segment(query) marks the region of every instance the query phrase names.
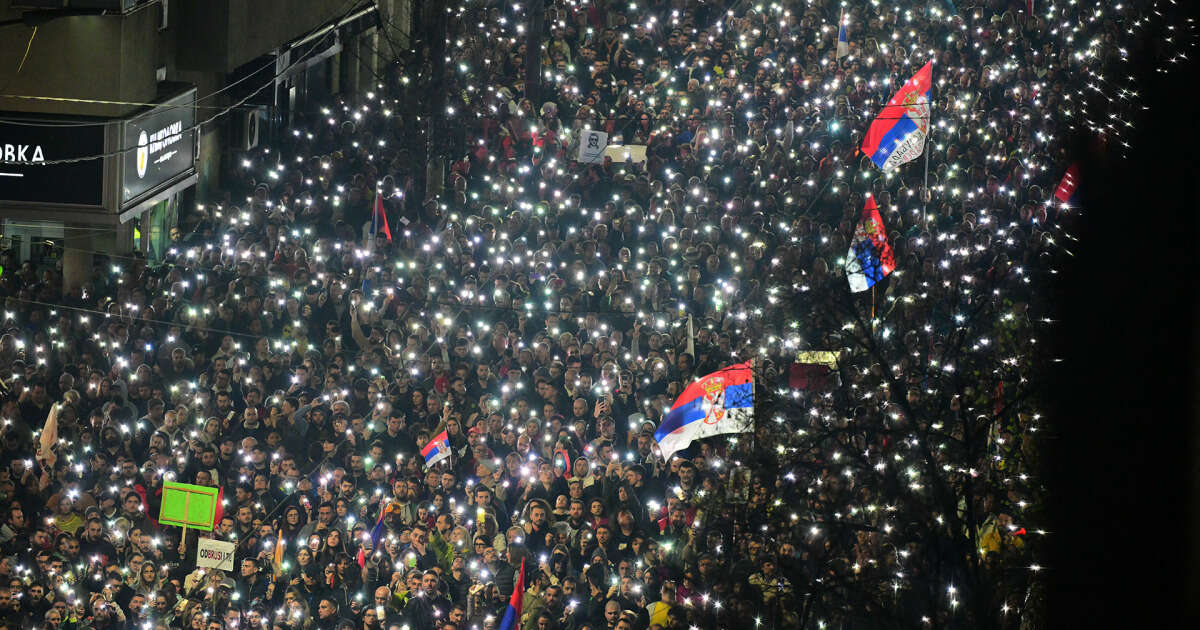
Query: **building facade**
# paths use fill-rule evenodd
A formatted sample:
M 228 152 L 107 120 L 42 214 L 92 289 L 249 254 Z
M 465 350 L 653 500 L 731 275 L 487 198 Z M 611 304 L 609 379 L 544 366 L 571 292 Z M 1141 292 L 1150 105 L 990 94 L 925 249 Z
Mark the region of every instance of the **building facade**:
M 411 0 L 0 0 L 0 247 L 40 266 L 62 267 L 64 291 L 77 291 L 92 272 L 94 255 L 140 251 L 150 260 L 162 255 L 182 208 L 207 201 L 219 187 L 222 164 L 238 152 L 265 145 L 308 100 L 371 85 L 385 68 L 392 52 L 409 45 L 412 19 Z

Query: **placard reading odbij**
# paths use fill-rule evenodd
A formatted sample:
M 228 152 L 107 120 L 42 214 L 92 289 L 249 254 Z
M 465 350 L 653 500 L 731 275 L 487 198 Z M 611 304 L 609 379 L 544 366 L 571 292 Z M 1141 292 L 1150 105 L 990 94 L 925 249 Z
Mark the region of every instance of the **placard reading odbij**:
M 234 543 L 205 538 L 198 540 L 196 563 L 198 567 L 209 567 L 227 571 L 232 571 L 234 567 L 234 558 L 236 547 Z

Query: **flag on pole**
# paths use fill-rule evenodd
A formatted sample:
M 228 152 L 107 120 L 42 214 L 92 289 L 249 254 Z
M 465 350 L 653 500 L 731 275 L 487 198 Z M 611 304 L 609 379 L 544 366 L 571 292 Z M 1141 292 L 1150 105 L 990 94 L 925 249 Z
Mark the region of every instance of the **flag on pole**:
M 370 537 L 372 544 L 372 549 L 377 549 L 381 538 L 386 527 L 385 522 L 386 518 L 391 514 L 399 510 L 399 508 L 395 502 L 389 501 L 381 510 L 376 522 L 370 533 Z
M 753 431 L 754 380 L 751 361 L 730 366 L 709 374 L 690 384 L 679 397 L 663 419 L 654 436 L 665 460 L 669 460 L 674 453 L 687 447 L 693 440 L 720 434 L 749 432 Z
M 520 620 L 522 613 L 523 598 L 525 590 L 525 559 L 522 558 L 519 572 L 515 581 L 514 588 L 509 603 L 506 608 L 499 624 L 498 630 L 520 630 Z
M 224 515 L 224 501 L 223 494 L 225 485 L 221 484 L 217 486 L 218 490 L 213 520 L 214 523 L 220 523 Z
M 51 407 L 44 425 L 40 434 L 39 447 L 36 454 L 38 458 L 47 462 L 47 465 L 52 467 L 56 461 L 56 456 L 53 452 L 53 447 L 58 440 L 58 416 L 59 406 L 56 402 Z
M 374 204 L 372 222 L 373 220 L 372 240 L 380 230 L 381 229 L 388 242 L 392 242 L 392 238 L 383 202 L 382 190 L 378 190 Z
M 687 341 L 686 352 L 692 357 L 693 365 L 694 365 L 696 358 L 694 343 L 694 336 L 693 319 L 691 314 L 689 314 L 687 324 Z
M 368 535 L 372 543 L 371 548 L 373 552 L 379 548 L 379 543 L 386 528 L 385 521 L 388 515 L 399 510 L 399 506 L 393 501 L 388 501 L 382 508 L 375 524 Z M 356 556 L 356 561 L 361 568 L 365 566 L 366 560 L 366 554 L 361 545 Z
M 837 42 L 836 59 L 840 59 L 849 54 L 848 38 L 845 20 L 843 10 L 843 13 L 839 15 L 839 25 Z
M 1074 205 L 1079 181 L 1079 163 L 1073 163 L 1069 167 L 1054 192 L 1054 198 L 1060 202 L 1067 205 Z
M 882 220 L 872 196 L 868 196 L 860 221 L 855 231 L 845 265 L 846 275 L 852 292 L 859 292 L 867 290 L 880 281 L 895 269 L 895 261 Z
M 932 61 L 928 63 L 903 85 L 882 109 L 867 131 L 861 149 L 878 167 L 887 172 L 920 156 L 923 151 L 929 123 L 932 79 Z
M 421 453 L 425 459 L 426 467 L 431 467 L 441 460 L 450 456 L 451 452 L 447 430 L 443 430 L 442 432 L 435 436 L 421 449 Z
M 286 545 L 282 531 L 277 532 L 277 533 L 272 556 L 273 567 L 276 573 L 282 573 L 282 565 L 284 558 L 285 549 Z

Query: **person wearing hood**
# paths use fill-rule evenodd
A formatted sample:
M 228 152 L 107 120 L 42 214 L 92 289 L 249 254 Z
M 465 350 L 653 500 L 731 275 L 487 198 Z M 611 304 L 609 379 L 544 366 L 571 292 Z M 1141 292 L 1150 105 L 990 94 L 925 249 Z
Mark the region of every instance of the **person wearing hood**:
M 129 402 L 128 387 L 124 380 L 114 380 L 111 388 L 109 401 L 112 405 L 108 407 L 108 414 L 110 418 L 122 418 L 124 422 L 128 422 L 135 418 L 139 417 L 138 411 L 136 406 Z

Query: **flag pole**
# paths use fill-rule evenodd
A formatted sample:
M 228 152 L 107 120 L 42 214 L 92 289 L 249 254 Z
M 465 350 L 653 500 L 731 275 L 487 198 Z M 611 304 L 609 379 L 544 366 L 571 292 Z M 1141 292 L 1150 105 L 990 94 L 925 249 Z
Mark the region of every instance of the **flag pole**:
M 377 210 L 378 198 L 382 191 L 378 186 L 376 192 L 377 199 L 372 203 L 371 210 L 372 217 L 370 234 L 368 235 L 365 249 L 368 257 L 367 265 L 364 265 L 361 290 L 365 297 L 367 289 L 367 268 L 370 262 L 369 258 L 373 251 L 374 244 L 378 221 L 378 214 Z
M 840 62 L 841 54 L 841 32 L 844 25 L 844 6 L 839 13 L 838 27 L 835 32 L 835 63 Z
M 688 334 L 686 351 L 692 356 L 693 367 L 696 359 L 694 345 L 694 340 L 693 317 L 689 312 L 687 324 L 687 334 Z
M 925 139 L 924 162 L 924 182 L 922 200 L 922 211 L 923 229 L 928 230 L 928 213 L 927 208 L 928 200 L 932 197 L 928 187 L 929 167 L 929 158 L 931 138 L 933 131 L 933 116 L 934 102 L 931 95 L 929 106 L 929 114 L 927 122 L 927 131 Z
M 377 208 L 379 195 L 381 195 L 381 190 L 377 186 L 376 195 L 376 200 L 372 202 L 371 214 L 372 214 L 371 228 L 367 244 L 368 252 L 374 249 L 373 248 L 375 238 L 378 228 L 378 213 Z
M 748 455 L 752 460 L 755 456 L 757 429 L 759 419 L 757 414 L 752 414 L 752 428 L 750 441 L 751 447 Z M 757 381 L 758 373 L 754 370 L 760 365 L 751 358 L 750 363 L 752 377 Z

